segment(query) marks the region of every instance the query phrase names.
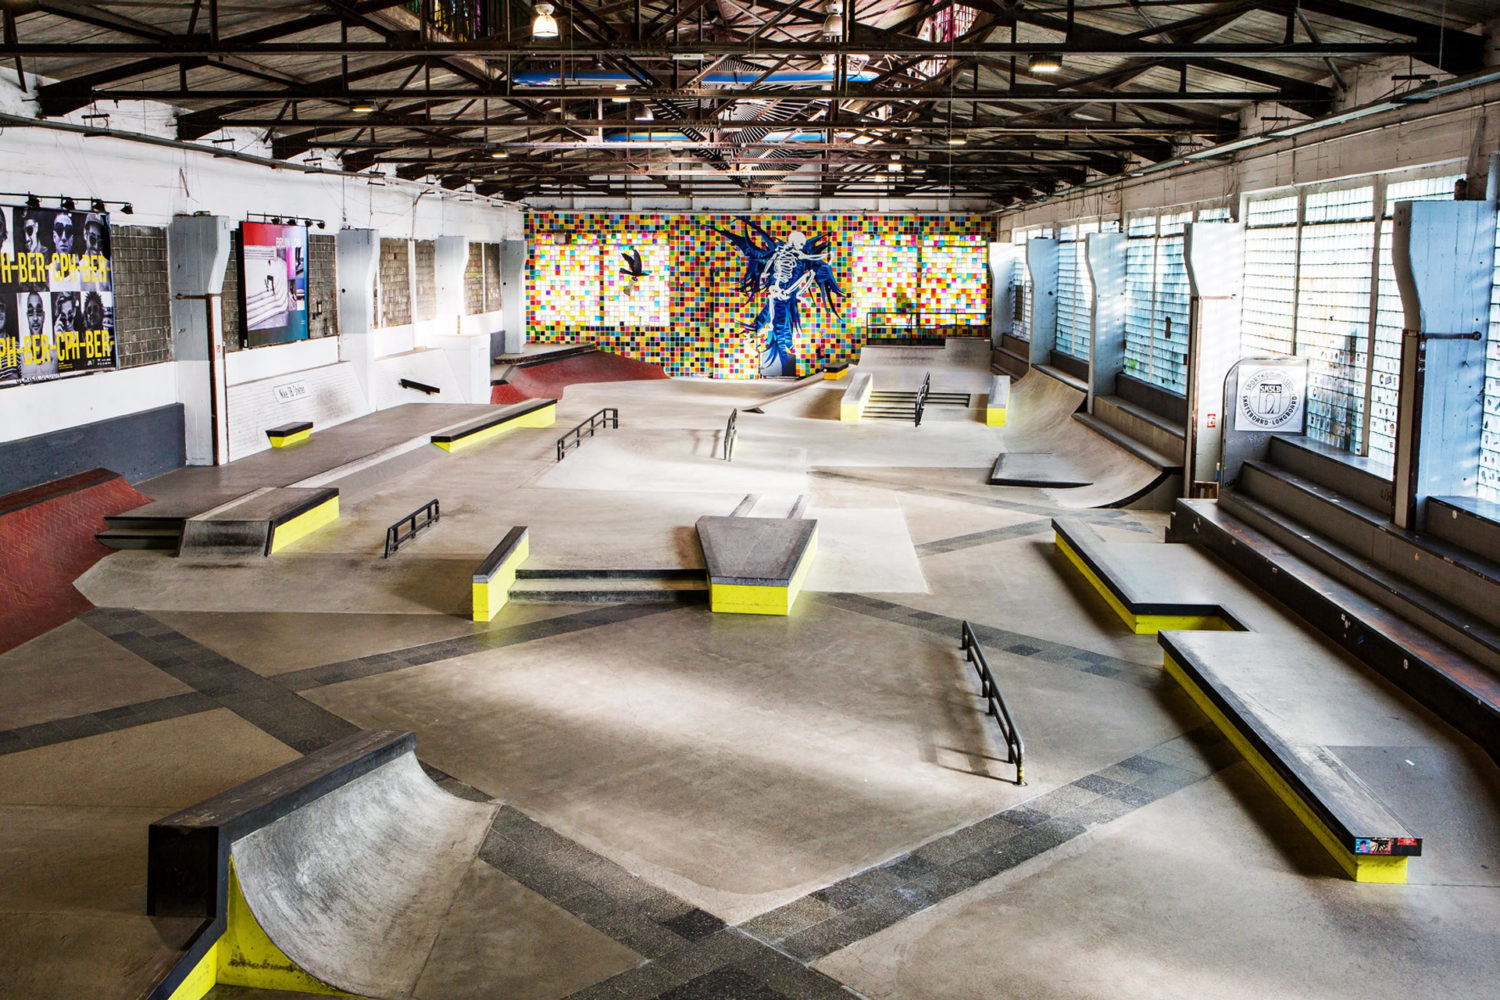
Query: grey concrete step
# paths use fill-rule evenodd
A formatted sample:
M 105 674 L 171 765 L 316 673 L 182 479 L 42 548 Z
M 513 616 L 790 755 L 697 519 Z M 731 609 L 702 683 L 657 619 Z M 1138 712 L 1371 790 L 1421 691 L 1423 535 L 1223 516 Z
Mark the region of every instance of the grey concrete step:
M 136 527 L 112 528 L 94 535 L 95 539 L 107 547 L 118 550 L 135 549 L 147 549 L 176 551 L 179 546 L 181 537 L 181 528 L 147 527 Z
M 1430 497 L 1423 527 L 1428 534 L 1445 540 L 1491 562 L 1500 563 L 1500 505 L 1468 497 Z
M 1363 505 L 1390 514 L 1394 490 L 1390 476 L 1367 459 L 1360 459 L 1304 437 L 1278 437 L 1271 439 L 1268 455 L 1269 461 L 1306 479 L 1330 489 Z
M 1097 433 L 1113 442 L 1143 461 L 1162 471 L 1181 472 L 1183 468 L 1183 461 L 1180 454 L 1175 457 L 1161 452 L 1144 442 L 1088 413 L 1074 413 L 1073 418 Z

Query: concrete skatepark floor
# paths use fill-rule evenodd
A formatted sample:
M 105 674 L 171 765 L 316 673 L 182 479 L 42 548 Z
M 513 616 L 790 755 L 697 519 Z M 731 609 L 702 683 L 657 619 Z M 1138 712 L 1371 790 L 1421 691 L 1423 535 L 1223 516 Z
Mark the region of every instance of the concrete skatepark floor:
M 1340 751 L 1373 780 L 1408 789 L 1397 805 L 1431 845 L 1405 887 L 1352 884 L 1164 674 L 1154 637 L 1132 635 L 1053 551 L 1049 514 L 1133 493 L 1152 473 L 1071 420 L 1072 390 L 1036 373 L 1016 385 L 1008 428 L 985 428 L 979 409 L 922 424 L 836 422 L 839 382 L 786 385 L 672 380 L 570 385 L 553 430 L 516 430 L 482 446 L 345 484 L 341 519 L 274 558 L 194 563 L 156 552 L 116 552 L 76 582 L 96 609 L 0 656 L 0 972 L 15 997 L 135 996 L 190 928 L 143 915 L 147 824 L 356 728 L 414 729 L 418 755 L 456 790 L 500 804 L 487 836 L 460 872 L 454 907 L 429 921 L 422 960 L 373 996 L 451 998 L 1013 998 L 1488 998 L 1500 976 L 1500 776 L 1493 764 L 1407 699 L 1349 666 L 1358 697 L 1310 708 L 1350 743 Z M 674 605 L 510 604 L 488 626 L 467 621 L 470 571 L 513 524 L 531 526 L 532 564 L 556 569 L 701 567 L 692 525 L 703 514 L 728 514 L 750 493 L 765 516 L 808 496 L 807 515 L 823 522 L 823 557 L 791 617 L 730 616 Z M 1027 785 L 1019 788 L 957 644 L 961 619 L 975 622 L 1027 743 Z M 1095 474 L 1089 493 L 985 486 L 997 452 L 1056 451 Z M 1159 541 L 1163 514 L 1094 508 L 1081 513 L 1109 541 Z M 384 527 L 436 495 L 443 520 L 387 561 L 380 558 Z M 602 406 L 619 406 L 622 424 L 555 462 L 555 437 Z M 988 373 L 958 360 L 932 365 L 934 386 L 982 393 Z M 1294 628 L 1289 613 L 1231 578 L 1261 628 Z M 716 457 L 728 411 L 741 408 L 735 461 Z M 898 356 L 869 366 L 893 384 L 923 369 Z M 184 663 L 223 671 L 212 691 L 187 683 Z M 220 986 L 216 1000 L 268 995 Z

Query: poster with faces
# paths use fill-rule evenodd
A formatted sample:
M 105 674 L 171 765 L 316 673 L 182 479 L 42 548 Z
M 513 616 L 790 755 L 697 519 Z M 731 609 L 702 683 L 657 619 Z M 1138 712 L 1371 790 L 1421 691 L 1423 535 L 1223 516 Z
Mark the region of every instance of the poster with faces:
M 33 380 L 92 370 L 115 368 L 117 363 L 109 222 L 106 214 L 58 209 L 9 207 L 0 209 L 0 382 Z

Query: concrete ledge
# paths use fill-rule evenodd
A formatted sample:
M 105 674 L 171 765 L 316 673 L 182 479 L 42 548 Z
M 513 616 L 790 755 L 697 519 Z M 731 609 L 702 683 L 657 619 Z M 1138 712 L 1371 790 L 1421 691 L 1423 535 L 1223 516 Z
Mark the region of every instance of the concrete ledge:
M 493 416 L 485 418 L 451 433 L 431 435 L 431 443 L 446 451 L 451 452 L 487 441 L 507 431 L 520 427 L 550 427 L 555 423 L 556 411 L 556 399 L 540 399 L 510 406 Z
M 265 551 L 265 555 L 272 555 L 339 518 L 339 490 L 329 487 L 307 491 L 313 495 L 273 515 L 269 520 L 269 532 Z
M 1206 640 L 1223 638 L 1189 634 L 1163 633 L 1157 638 L 1164 651 L 1164 668 L 1207 714 L 1253 768 L 1354 881 L 1393 884 L 1406 883 L 1407 858 L 1421 855 L 1422 844 L 1332 751 L 1325 747 L 1293 744 L 1278 734 L 1270 715 L 1262 714 L 1252 703 L 1225 684 L 1212 668 L 1213 648 Z M 1234 656 L 1254 655 L 1252 650 L 1235 650 Z M 1250 636 L 1236 636 L 1236 646 Z
M 285 425 L 267 430 L 266 433 L 272 447 L 277 448 L 284 447 L 308 439 L 314 426 L 312 422 L 304 421 Z
M 1070 519 L 1057 518 L 1052 521 L 1058 550 L 1081 574 L 1135 634 L 1155 634 L 1163 630 L 1244 630 L 1234 615 L 1217 602 L 1181 595 L 1149 595 L 1139 592 L 1139 577 L 1150 579 L 1161 577 L 1149 568 L 1136 569 L 1111 557 L 1109 545 L 1084 523 Z M 1158 555 L 1169 558 L 1175 556 L 1170 546 L 1152 546 Z M 1182 580 L 1159 580 L 1169 586 L 1183 584 Z
M 511 529 L 475 570 L 472 581 L 472 616 L 474 621 L 489 622 L 509 600 L 510 591 L 516 580 L 517 568 L 529 558 L 529 527 L 517 526 Z
M 1008 403 L 1011 389 L 1011 377 L 1007 375 L 992 375 L 985 411 L 985 422 L 987 426 L 1006 426 Z
M 873 386 L 872 376 L 868 373 L 861 373 L 854 378 L 843 395 L 840 406 L 840 422 L 857 422 L 861 419 L 863 412 L 871 397 Z

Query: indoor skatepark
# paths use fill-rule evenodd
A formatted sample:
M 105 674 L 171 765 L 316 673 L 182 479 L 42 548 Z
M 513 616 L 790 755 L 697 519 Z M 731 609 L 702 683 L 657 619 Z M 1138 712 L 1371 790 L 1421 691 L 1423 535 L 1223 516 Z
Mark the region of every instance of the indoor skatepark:
M 1483 0 L 1211 4 L 763 2 L 105 3 L 0 3 L 0 420 L 0 997 L 277 1000 L 309 995 L 546 1000 L 1489 998 L 1500 974 L 1500 228 L 1500 20 Z

